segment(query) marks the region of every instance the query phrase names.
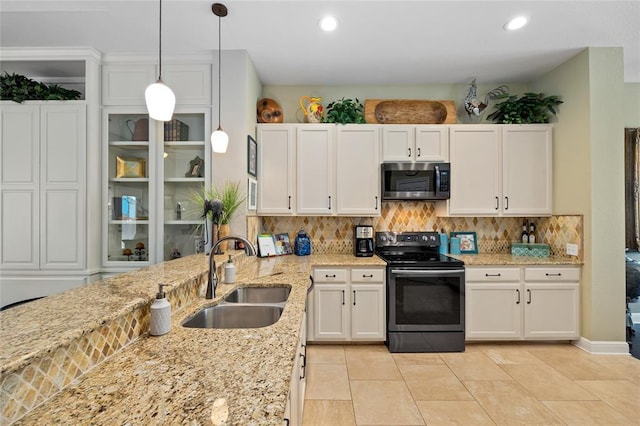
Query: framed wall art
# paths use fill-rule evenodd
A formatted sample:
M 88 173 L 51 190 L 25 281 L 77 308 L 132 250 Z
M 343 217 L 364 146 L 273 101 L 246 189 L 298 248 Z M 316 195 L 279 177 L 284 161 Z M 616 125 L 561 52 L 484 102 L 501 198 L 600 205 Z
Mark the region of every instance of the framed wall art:
M 460 239 L 460 254 L 477 254 L 478 250 L 476 232 L 468 231 L 463 231 L 461 232 L 451 232 L 450 235 L 452 237 L 456 237 Z
M 247 204 L 247 209 L 251 211 L 257 211 L 257 185 L 258 183 L 256 179 L 250 178 L 248 179 Z
M 257 178 L 257 143 L 250 134 L 247 139 L 247 158 L 248 166 L 247 170 L 250 175 Z

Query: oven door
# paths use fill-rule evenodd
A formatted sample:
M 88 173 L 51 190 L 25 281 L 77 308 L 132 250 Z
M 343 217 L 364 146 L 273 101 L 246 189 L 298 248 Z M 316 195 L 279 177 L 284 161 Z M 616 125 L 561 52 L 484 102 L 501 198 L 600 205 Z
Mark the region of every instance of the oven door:
M 464 331 L 465 293 L 465 268 L 445 269 L 432 269 L 416 267 L 389 267 L 388 280 L 388 331 Z

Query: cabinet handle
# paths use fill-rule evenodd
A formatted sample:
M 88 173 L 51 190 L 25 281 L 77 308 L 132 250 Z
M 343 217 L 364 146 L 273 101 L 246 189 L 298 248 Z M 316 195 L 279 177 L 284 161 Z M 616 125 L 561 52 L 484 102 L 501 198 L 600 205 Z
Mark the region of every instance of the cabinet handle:
M 285 420 L 285 425 L 288 426 L 290 425 L 290 420 L 287 418 L 283 419 Z
M 291 206 L 291 196 L 288 196 L 288 208 L 290 211 L 292 207 Z
M 329 204 L 328 205 L 328 209 L 331 210 L 331 203 L 332 205 L 331 200 L 331 196 L 328 196 L 328 200 Z
M 336 278 L 336 275 L 335 274 L 329 275 L 330 274 L 325 274 L 325 278 Z
M 418 147 L 417 150 L 417 157 L 421 157 L 421 148 Z
M 507 197 L 505 197 L 505 210 L 508 210 L 509 206 L 509 198 Z
M 356 292 L 357 291 L 353 290 L 353 304 L 355 307 L 356 303 Z
M 501 273 L 493 274 L 491 274 L 485 273 L 485 276 L 488 277 L 501 277 Z
M 531 304 L 531 290 L 529 289 L 527 289 L 528 297 L 527 304 Z
M 345 292 L 346 291 L 342 290 L 342 305 L 345 305 Z
M 521 290 L 517 289 L 516 288 L 517 298 L 516 304 L 520 304 L 520 291 Z
M 412 157 L 410 156 L 412 155 L 411 148 L 408 148 L 408 157 Z
M 555 273 L 551 274 L 549 273 L 545 273 L 545 276 L 552 277 L 552 276 L 557 277 L 559 277 L 563 275 L 560 273 Z
M 364 278 L 373 278 L 374 275 L 372 274 L 368 275 L 364 274 L 361 276 Z
M 301 369 L 302 367 L 302 374 L 300 377 L 301 380 L 305 378 L 306 374 L 306 353 L 304 354 L 301 353 L 300 356 L 303 359 Z
M 378 196 L 375 196 L 375 210 L 378 210 Z
M 496 202 L 496 205 L 495 210 L 498 210 L 499 208 L 499 197 L 496 196 L 495 198 Z

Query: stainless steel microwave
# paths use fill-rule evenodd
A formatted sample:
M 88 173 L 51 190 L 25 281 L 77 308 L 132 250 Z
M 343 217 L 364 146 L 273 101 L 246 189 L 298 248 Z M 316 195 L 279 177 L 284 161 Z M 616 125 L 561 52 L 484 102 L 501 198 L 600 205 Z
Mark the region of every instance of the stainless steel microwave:
M 382 200 L 445 200 L 450 198 L 450 163 L 438 162 L 418 162 L 414 163 L 404 162 L 397 162 L 393 163 L 382 163 L 381 167 L 382 191 Z

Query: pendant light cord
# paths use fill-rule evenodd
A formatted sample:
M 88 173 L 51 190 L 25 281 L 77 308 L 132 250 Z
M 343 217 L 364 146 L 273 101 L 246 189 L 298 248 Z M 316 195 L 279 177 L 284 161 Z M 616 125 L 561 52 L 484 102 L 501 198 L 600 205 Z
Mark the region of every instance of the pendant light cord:
M 162 0 L 159 0 L 159 75 L 158 80 L 161 80 L 162 62 L 161 56 L 162 48 Z
M 219 29 L 219 34 L 218 41 L 219 39 L 218 58 L 218 130 L 221 130 L 221 18 L 222 17 L 218 16 L 219 20 L 218 31 Z

